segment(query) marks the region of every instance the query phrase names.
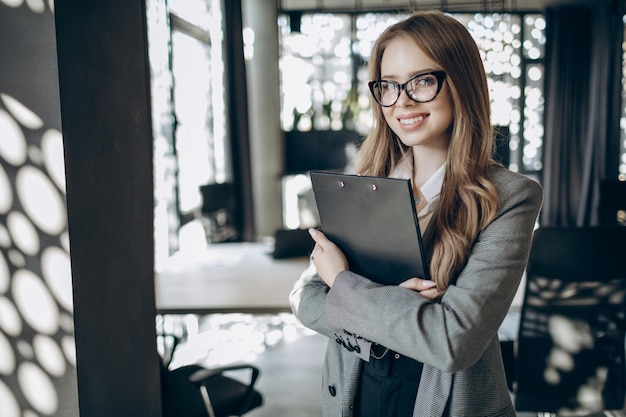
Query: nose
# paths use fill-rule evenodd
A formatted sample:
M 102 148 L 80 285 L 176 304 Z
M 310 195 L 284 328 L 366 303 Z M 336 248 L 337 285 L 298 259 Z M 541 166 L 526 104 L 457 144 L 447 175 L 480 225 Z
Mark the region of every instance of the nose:
M 410 104 L 415 103 L 408 95 L 408 93 L 405 85 L 405 87 L 401 89 L 400 94 L 396 103 L 396 105 L 403 107 L 407 106 L 407 104 Z

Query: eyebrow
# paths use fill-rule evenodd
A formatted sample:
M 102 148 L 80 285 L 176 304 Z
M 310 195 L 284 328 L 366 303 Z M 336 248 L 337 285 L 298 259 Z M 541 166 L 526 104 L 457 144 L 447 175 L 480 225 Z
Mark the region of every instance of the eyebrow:
M 418 75 L 436 71 L 441 71 L 439 70 L 431 68 L 430 68 L 428 69 L 424 69 L 411 72 L 406 80 L 408 80 Z M 381 74 L 380 79 L 385 80 L 394 80 L 399 78 L 393 75 L 382 75 Z

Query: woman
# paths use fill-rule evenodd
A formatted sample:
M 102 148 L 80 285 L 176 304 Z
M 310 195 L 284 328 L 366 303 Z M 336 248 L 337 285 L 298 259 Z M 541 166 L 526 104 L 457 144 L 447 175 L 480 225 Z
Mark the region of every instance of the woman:
M 395 286 L 383 286 L 350 271 L 343 253 L 319 231 L 310 230 L 315 243 L 310 265 L 295 285 L 289 298 L 294 312 L 304 325 L 330 338 L 325 359 L 323 416 L 454 416 L 515 416 L 505 378 L 497 332 L 511 304 L 526 265 L 532 234 L 542 200 L 542 188 L 534 181 L 506 169 L 492 159 L 494 146 L 486 76 L 475 41 L 461 23 L 441 12 L 419 12 L 385 30 L 374 46 L 369 65 L 375 122 L 373 130 L 360 149 L 358 172 L 363 175 L 386 176 L 412 179 L 418 217 L 428 253 L 431 281 L 416 277 Z

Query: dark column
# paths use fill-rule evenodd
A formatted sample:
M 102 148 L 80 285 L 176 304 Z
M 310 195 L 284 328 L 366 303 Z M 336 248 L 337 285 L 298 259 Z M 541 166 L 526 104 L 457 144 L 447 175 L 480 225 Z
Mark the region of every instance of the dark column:
M 247 84 L 243 51 L 243 40 L 242 36 L 243 24 L 241 0 L 223 2 L 224 12 L 225 71 L 228 94 L 226 98 L 227 112 L 227 130 L 229 134 L 231 145 L 233 180 L 238 191 L 236 197 L 238 203 L 236 215 L 236 228 L 241 231 L 241 241 L 253 241 L 255 237 L 255 229 L 253 211 L 251 162 L 248 119 L 248 101 Z
M 145 5 L 143 0 L 57 0 L 55 6 L 62 123 L 66 164 L 67 200 L 73 281 L 80 417 L 160 416 L 160 386 L 155 333 L 152 139 L 149 98 L 149 71 L 146 34 Z

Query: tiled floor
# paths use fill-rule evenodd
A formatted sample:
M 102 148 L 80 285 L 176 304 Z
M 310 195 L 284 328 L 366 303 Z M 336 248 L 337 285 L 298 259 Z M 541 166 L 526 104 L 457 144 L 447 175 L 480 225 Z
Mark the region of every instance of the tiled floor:
M 309 331 L 298 324 L 291 314 L 276 316 L 218 315 L 202 317 L 187 316 L 183 317 L 170 317 L 164 325 L 169 331 L 182 332 L 189 340 L 178 349 L 172 366 L 195 362 L 202 363 L 209 367 L 236 362 L 248 362 L 260 367 L 261 373 L 256 387 L 264 396 L 263 406 L 249 413 L 246 417 L 321 417 L 321 373 L 327 338 Z M 509 334 L 515 334 L 517 324 L 514 317 L 505 320 L 500 336 L 504 337 Z M 520 412 L 517 417 L 534 417 L 536 413 L 525 413 Z
M 261 371 L 256 387 L 264 396 L 264 405 L 249 413 L 246 417 L 321 417 L 321 381 L 322 367 L 327 338 L 303 328 L 292 315 L 269 316 L 229 315 L 193 316 L 168 316 L 165 323 L 160 324 L 170 333 L 178 334 L 186 340 L 177 349 L 171 366 L 176 367 L 189 363 L 201 363 L 208 367 L 217 366 L 237 362 L 246 362 L 255 364 Z
M 192 316 L 167 316 L 165 323 L 159 323 L 162 332 L 177 334 L 186 340 L 177 349 L 171 366 L 175 368 L 190 363 L 200 363 L 207 367 L 211 367 L 239 362 L 252 363 L 260 369 L 260 376 L 255 387 L 262 393 L 264 400 L 263 406 L 247 414 L 246 417 L 321 417 L 321 382 L 322 364 L 327 338 L 303 328 L 291 314 L 276 316 L 256 316 L 229 314 L 202 317 Z M 248 377 L 242 374 L 242 378 Z
M 261 370 L 262 374 L 257 387 L 264 395 L 265 403 L 262 407 L 248 414 L 249 417 L 286 417 L 290 416 L 307 417 L 321 417 L 321 377 L 323 357 L 326 345 L 326 337 L 315 334 L 306 336 L 300 339 L 266 351 L 258 356 L 256 363 Z

